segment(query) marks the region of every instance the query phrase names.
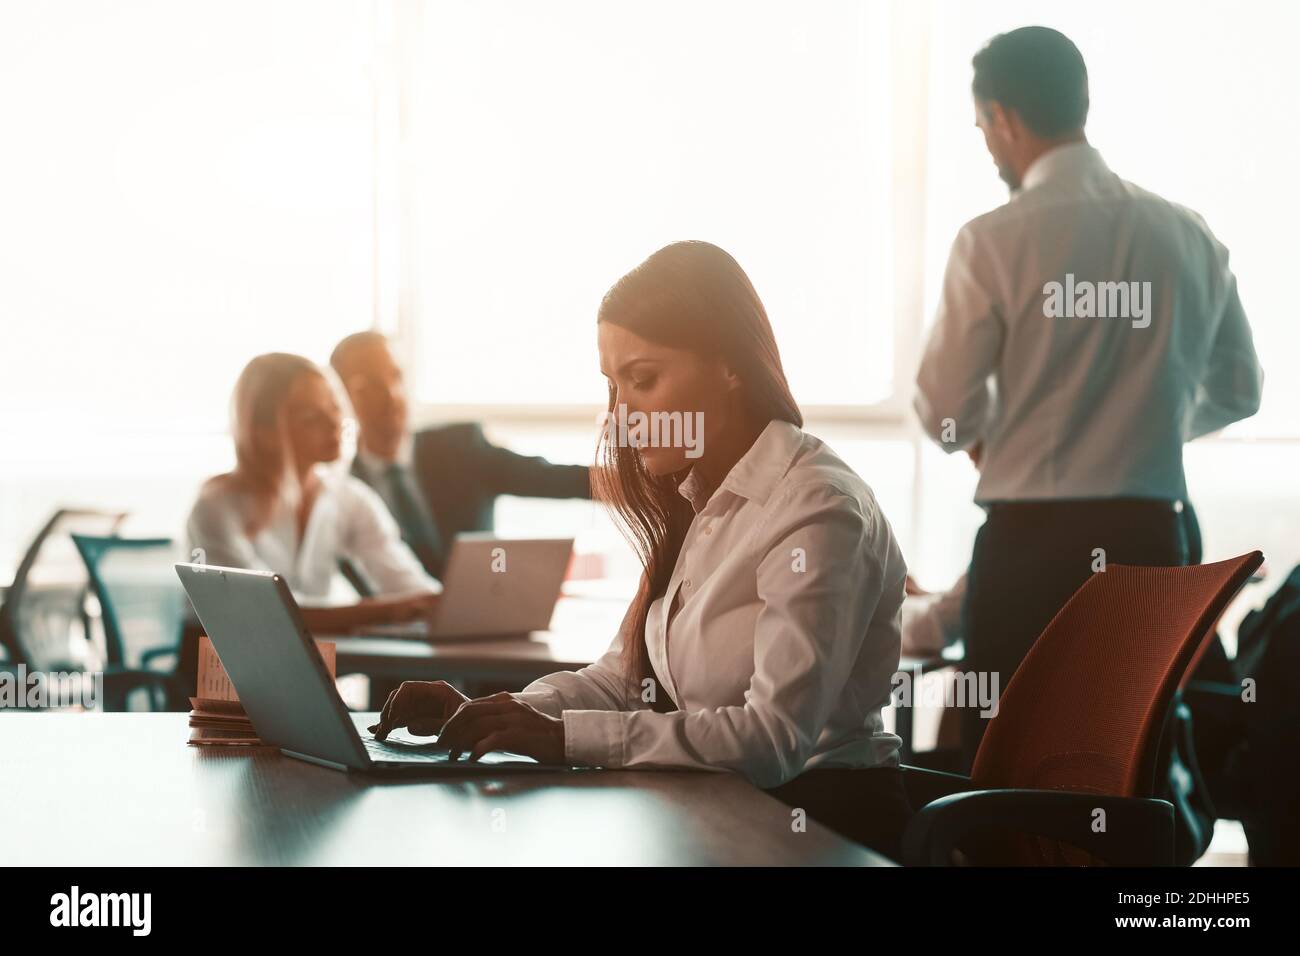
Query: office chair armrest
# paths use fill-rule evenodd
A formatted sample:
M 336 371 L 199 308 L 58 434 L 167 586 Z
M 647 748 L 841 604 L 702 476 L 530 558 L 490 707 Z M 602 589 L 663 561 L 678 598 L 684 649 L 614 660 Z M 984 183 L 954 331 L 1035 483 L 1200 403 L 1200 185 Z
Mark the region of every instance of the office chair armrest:
M 901 766 L 905 788 L 909 801 L 914 809 L 919 809 L 942 797 L 972 789 L 972 782 L 967 776 L 905 764 Z
M 169 657 L 179 661 L 179 648 L 154 648 L 149 650 L 144 651 L 141 656 L 141 664 L 143 669 L 151 670 L 151 664 L 157 660 Z
M 1049 790 L 1003 789 L 966 791 L 941 797 L 918 810 L 904 834 L 904 864 L 950 866 L 953 852 L 967 838 L 991 827 L 1061 841 L 1080 848 L 1111 866 L 1172 865 L 1174 857 L 1174 830 L 1173 807 L 1169 801 Z M 1093 830 L 1095 809 L 1105 810 L 1105 832 Z

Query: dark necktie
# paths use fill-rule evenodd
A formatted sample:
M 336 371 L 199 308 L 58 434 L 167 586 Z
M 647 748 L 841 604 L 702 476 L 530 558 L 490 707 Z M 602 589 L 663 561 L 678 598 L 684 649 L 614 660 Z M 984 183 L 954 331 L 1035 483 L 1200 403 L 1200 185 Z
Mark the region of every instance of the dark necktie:
M 385 473 L 396 518 L 403 538 L 430 574 L 436 577 L 442 574 L 443 544 L 437 526 L 418 489 L 409 470 L 396 462 L 389 465 Z

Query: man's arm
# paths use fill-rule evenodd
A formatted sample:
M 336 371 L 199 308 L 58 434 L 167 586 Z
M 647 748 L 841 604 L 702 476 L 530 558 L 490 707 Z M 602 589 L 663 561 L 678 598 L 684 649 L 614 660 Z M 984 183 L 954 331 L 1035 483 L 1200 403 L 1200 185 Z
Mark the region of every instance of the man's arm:
M 543 457 L 522 455 L 489 442 L 480 429 L 475 430 L 474 451 L 482 463 L 482 472 L 488 486 L 497 494 L 550 498 L 587 498 L 591 496 L 589 470 L 586 466 L 555 464 Z
M 951 250 L 936 318 L 917 375 L 914 405 L 924 431 L 948 453 L 968 447 L 981 439 L 994 401 L 990 377 L 996 369 L 1003 342 L 1004 327 L 991 292 L 987 268 L 981 268 L 980 251 L 975 232 L 968 225 L 959 232 Z
M 1221 264 L 1226 280 L 1226 296 L 1224 310 L 1216 330 L 1205 373 L 1197 387 L 1194 402 L 1185 434 L 1186 442 L 1256 414 L 1259 408 L 1262 392 L 1263 373 L 1254 347 L 1252 333 L 1237 292 L 1236 282 L 1227 265 L 1227 255 L 1224 249 Z

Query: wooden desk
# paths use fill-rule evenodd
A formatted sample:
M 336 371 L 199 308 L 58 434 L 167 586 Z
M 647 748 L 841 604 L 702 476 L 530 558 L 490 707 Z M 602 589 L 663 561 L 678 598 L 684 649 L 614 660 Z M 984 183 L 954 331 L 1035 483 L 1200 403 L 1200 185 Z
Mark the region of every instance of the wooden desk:
M 185 714 L 0 714 L 0 747 L 5 769 L 0 808 L 6 836 L 0 841 L 0 863 L 9 866 L 90 865 L 891 865 L 889 861 L 809 821 L 806 833 L 791 832 L 789 808 L 730 773 L 579 770 L 556 774 L 478 775 L 390 782 L 332 771 L 266 751 L 246 752 L 188 747 Z M 354 714 L 359 725 L 373 721 L 373 715 Z

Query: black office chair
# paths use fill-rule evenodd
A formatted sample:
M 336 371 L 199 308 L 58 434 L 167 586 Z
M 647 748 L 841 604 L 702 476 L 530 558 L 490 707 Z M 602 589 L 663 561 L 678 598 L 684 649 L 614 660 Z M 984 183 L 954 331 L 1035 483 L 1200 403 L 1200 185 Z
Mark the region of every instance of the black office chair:
M 88 578 L 68 535 L 75 530 L 95 534 L 113 534 L 126 517 L 125 513 L 83 509 L 58 509 L 35 535 L 23 556 L 0 605 L 0 647 L 11 665 L 23 664 L 34 670 L 66 670 L 83 663 L 76 653 L 90 637 L 90 620 L 85 608 Z

